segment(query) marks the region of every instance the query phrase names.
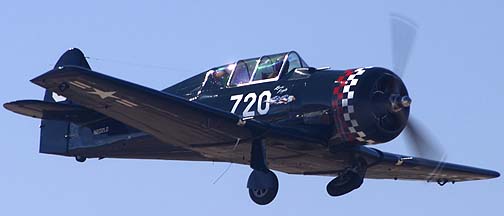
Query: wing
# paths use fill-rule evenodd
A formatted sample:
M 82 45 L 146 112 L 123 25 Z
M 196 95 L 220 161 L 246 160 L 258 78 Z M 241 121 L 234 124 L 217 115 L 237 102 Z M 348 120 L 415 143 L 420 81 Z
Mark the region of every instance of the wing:
M 379 158 L 376 163 L 372 164 L 368 169 L 366 174 L 366 178 L 381 179 L 392 179 L 415 180 L 438 181 L 456 182 L 465 181 L 486 179 L 500 177 L 499 173 L 494 171 L 472 167 L 420 158 L 384 152 L 379 152 Z
M 277 128 L 269 124 L 251 119 L 245 121 L 236 115 L 173 95 L 138 85 L 83 68 L 74 66 L 68 66 L 52 70 L 32 80 L 36 84 L 66 97 L 80 105 L 105 115 L 150 134 L 162 141 L 181 147 L 189 148 L 192 144 L 233 143 L 238 139 L 250 139 L 257 135 L 279 136 L 293 139 L 310 141 L 311 138 L 303 134 L 291 132 L 281 128 Z

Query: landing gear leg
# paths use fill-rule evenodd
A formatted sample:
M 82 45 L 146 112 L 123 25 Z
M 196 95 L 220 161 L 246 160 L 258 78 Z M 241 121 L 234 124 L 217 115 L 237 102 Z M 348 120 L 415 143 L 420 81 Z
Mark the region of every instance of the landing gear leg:
M 272 171 L 268 169 L 266 162 L 266 152 L 264 142 L 260 139 L 253 140 L 251 151 L 251 160 L 250 165 L 253 170 L 248 179 L 247 186 L 251 198 L 256 204 L 263 205 L 269 204 L 275 198 L 278 191 L 278 178 Z
M 340 196 L 348 193 L 358 188 L 362 185 L 365 174 L 367 167 L 366 162 L 362 159 L 356 159 L 353 163 L 352 167 L 346 169 L 337 177 L 330 182 L 328 184 L 326 188 L 329 195 L 332 196 Z

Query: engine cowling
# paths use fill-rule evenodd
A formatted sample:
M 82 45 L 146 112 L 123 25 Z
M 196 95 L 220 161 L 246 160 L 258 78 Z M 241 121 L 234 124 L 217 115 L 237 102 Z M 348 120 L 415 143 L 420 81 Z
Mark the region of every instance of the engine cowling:
M 350 144 L 375 144 L 387 142 L 397 137 L 406 126 L 409 114 L 411 101 L 408 95 L 407 89 L 401 79 L 391 71 L 384 68 L 374 67 L 368 68 L 361 68 L 344 71 L 335 81 L 333 92 L 332 107 L 335 126 L 335 134 L 334 139 L 338 142 Z

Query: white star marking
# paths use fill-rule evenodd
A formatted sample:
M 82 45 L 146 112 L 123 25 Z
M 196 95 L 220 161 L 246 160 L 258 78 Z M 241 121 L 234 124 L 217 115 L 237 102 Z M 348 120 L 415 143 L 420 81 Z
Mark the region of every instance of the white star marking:
M 109 91 L 111 92 L 104 91 L 98 90 L 100 89 L 93 88 L 94 92 L 88 92 L 89 94 L 93 94 L 98 96 L 102 99 L 110 98 L 119 99 L 118 97 L 114 95 L 117 92 L 115 91 Z
M 55 102 L 59 102 L 67 100 L 67 98 L 63 96 L 56 94 L 58 93 L 53 92 L 52 95 L 52 97 Z

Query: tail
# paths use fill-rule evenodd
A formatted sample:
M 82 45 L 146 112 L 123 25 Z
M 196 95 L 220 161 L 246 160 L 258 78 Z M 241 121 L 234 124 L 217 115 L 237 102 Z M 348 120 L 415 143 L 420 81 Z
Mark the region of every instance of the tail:
M 53 120 L 43 120 L 41 122 L 40 149 L 40 153 L 57 154 L 65 155 L 68 152 L 68 148 L 70 139 L 71 121 Z M 60 57 L 55 66 L 55 69 L 60 67 L 69 65 L 82 67 L 87 69 L 91 69 L 83 53 L 78 48 L 72 48 L 67 51 Z M 44 101 L 49 102 L 67 104 L 72 104 L 72 101 L 68 100 L 64 97 L 46 89 L 44 97 Z

